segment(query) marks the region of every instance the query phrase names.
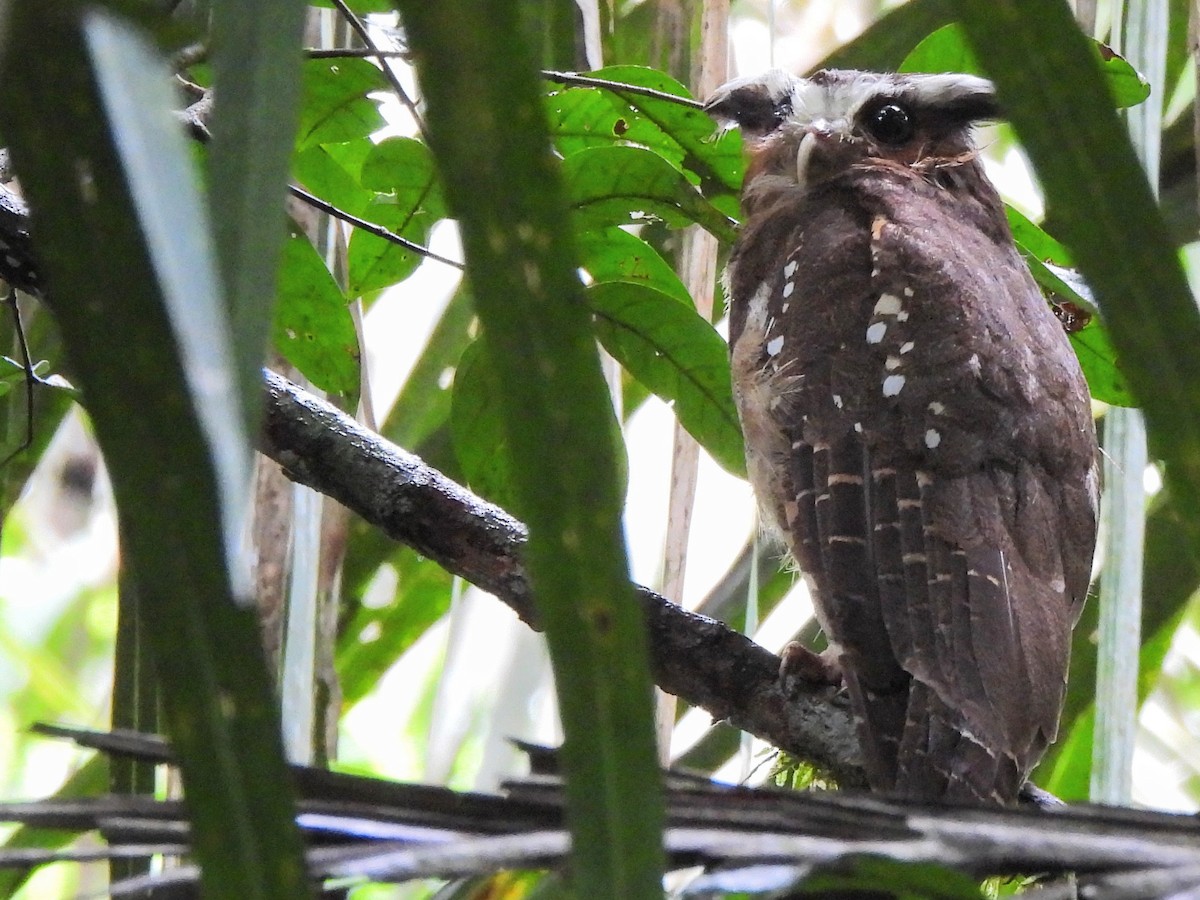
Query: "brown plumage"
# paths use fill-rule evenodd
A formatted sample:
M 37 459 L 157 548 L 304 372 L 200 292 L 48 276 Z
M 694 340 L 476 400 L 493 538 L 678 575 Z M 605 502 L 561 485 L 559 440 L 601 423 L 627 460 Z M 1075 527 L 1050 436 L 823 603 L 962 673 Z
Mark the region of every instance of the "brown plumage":
M 714 117 L 743 126 L 750 157 L 743 195 L 744 224 L 726 270 L 733 372 L 751 477 L 768 525 L 778 530 L 810 582 L 817 610 L 857 713 L 868 776 L 874 789 L 914 798 L 1010 802 L 1057 733 L 1073 626 L 1087 590 L 1096 529 L 1097 451 L 1086 384 L 1065 335 L 1013 245 L 1001 202 L 977 159 L 970 132 L 972 122 L 997 115 L 990 82 L 964 75 L 915 76 L 826 71 L 804 80 L 779 72 L 726 84 L 707 104 Z

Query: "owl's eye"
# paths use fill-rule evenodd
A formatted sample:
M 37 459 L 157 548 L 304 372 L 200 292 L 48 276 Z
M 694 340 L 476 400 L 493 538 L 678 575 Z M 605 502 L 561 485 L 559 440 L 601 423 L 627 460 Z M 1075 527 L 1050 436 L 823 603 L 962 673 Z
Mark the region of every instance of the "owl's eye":
M 895 146 L 902 145 L 911 139 L 915 130 L 910 114 L 899 105 L 893 103 L 883 105 L 869 113 L 864 124 L 871 136 L 882 143 Z

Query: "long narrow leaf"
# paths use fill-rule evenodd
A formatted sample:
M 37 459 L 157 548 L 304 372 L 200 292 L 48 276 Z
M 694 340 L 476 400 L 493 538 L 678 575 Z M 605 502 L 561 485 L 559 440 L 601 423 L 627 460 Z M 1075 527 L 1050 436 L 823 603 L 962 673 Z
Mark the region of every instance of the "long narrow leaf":
M 226 298 L 234 327 L 232 333 L 237 375 L 246 397 L 254 399 L 270 333 L 275 277 L 284 238 L 284 198 L 293 138 L 297 125 L 301 79 L 301 35 L 306 5 L 295 0 L 261 0 L 250 7 L 238 0 L 211 0 L 215 104 L 210 127 L 213 133 L 209 158 L 210 200 Z M 253 433 L 261 417 L 256 402 L 240 411 L 247 430 Z
M 691 308 L 650 287 L 628 282 L 604 282 L 588 288 L 588 302 L 596 316 L 596 332 L 603 345 L 632 375 L 664 399 L 672 402 L 680 422 L 724 468 L 735 474 L 744 475 L 745 463 L 742 435 L 733 398 L 726 345 L 712 327 Z
M 521 45 L 518 10 L 506 0 L 450 0 L 437 4 L 408 0 L 400 4 L 428 106 L 427 133 L 440 167 L 450 209 L 460 221 L 476 307 L 486 335 L 514 461 L 514 481 L 530 526 L 527 564 L 550 646 L 565 734 L 563 753 L 573 845 L 573 875 L 583 895 L 600 898 L 661 898 L 661 803 L 653 735 L 646 639 L 629 584 L 623 545 L 617 463 L 609 434 L 613 418 L 571 249 L 566 199 L 557 165 L 549 151 L 549 134 L 531 57 Z M 625 151 L 631 148 L 605 148 L 586 153 Z
M 188 147 L 171 116 L 170 73 L 143 38 L 109 14 L 22 0 L 10 4 L 8 39 L 24 48 L 19 60 L 9 54 L 0 77 L 0 119 L 33 211 L 49 295 L 111 475 L 123 526 L 123 562 L 136 573 L 148 639 L 159 674 L 168 726 L 176 741 L 207 891 L 212 897 L 293 898 L 304 894 L 305 881 L 287 774 L 280 755 L 278 723 L 252 610 L 235 602 L 226 553 L 233 490 L 244 490 L 249 454 L 233 366 L 223 352 L 230 335 Z

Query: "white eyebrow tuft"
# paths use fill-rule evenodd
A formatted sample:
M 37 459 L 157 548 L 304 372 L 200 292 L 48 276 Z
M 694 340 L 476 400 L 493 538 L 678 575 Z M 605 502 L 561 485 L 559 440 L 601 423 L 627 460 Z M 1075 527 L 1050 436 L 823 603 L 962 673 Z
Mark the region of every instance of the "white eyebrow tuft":
M 907 98 L 924 107 L 954 106 L 967 101 L 994 101 L 994 86 L 989 80 L 973 75 L 958 73 L 924 74 L 885 74 L 844 70 L 825 73 L 825 77 L 795 79 L 791 89 L 792 105 L 792 120 L 805 125 L 821 118 L 835 124 L 852 122 L 865 104 L 888 98 Z
M 993 84 L 989 80 L 972 75 L 956 73 L 897 76 L 905 80 L 899 83 L 903 90 L 918 99 L 921 103 L 936 106 L 957 103 L 968 99 L 993 97 L 995 92 Z

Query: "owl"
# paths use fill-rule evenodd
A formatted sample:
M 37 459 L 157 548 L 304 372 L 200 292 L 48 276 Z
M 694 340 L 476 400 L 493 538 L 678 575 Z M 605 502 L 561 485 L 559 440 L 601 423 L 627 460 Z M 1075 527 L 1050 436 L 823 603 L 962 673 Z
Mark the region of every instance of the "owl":
M 725 272 L 734 389 L 746 440 L 748 469 L 766 527 L 777 532 L 807 579 L 830 649 L 822 659 L 792 651 L 793 669 L 813 678 L 835 666 L 855 710 L 868 780 L 873 790 L 910 799 L 1010 804 L 1056 734 L 1064 696 L 1071 634 L 1087 592 L 1096 535 L 1098 452 L 1086 383 L 1060 323 L 1041 295 L 1016 249 L 998 193 L 984 174 L 971 126 L 999 114 L 992 83 L 971 75 L 907 75 L 825 70 L 804 79 L 779 71 L 726 83 L 705 105 L 712 117 L 741 128 L 749 156 L 742 197 L 743 223 Z

